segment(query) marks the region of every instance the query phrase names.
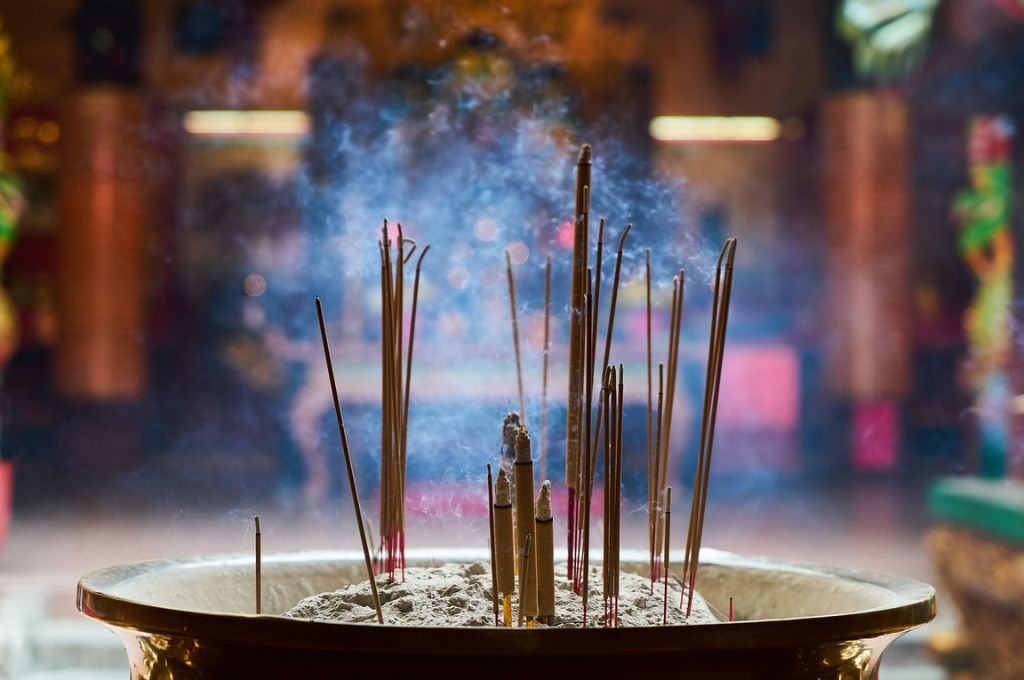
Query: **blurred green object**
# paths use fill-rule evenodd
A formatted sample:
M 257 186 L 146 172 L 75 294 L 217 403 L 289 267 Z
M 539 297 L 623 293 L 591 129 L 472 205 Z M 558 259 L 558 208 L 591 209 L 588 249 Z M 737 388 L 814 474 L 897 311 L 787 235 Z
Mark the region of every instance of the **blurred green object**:
M 928 503 L 933 516 L 945 522 L 974 530 L 1002 540 L 1024 544 L 1024 483 L 1011 480 L 991 480 L 971 477 L 943 479 L 934 484 L 929 492 Z
M 905 76 L 921 62 L 925 53 L 927 40 L 931 32 L 939 0 L 842 0 L 836 18 L 836 30 L 853 48 L 854 67 L 861 77 L 873 77 L 882 80 L 892 80 Z
M 2 152 L 4 146 L 3 123 L 6 118 L 7 97 L 15 75 L 16 67 L 9 38 L 0 21 L 0 273 L 17 240 L 18 224 L 26 205 L 20 182 L 11 169 L 8 159 Z M 0 372 L 3 371 L 18 345 L 19 337 L 17 310 L 6 292 L 0 287 Z

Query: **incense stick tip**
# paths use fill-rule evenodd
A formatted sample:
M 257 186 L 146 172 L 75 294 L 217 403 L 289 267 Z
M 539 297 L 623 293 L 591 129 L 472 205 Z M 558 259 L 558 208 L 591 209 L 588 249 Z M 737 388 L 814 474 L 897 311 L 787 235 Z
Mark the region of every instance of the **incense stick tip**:
M 591 144 L 587 143 L 583 143 L 581 146 L 577 162 L 578 164 L 589 163 L 592 157 L 592 148 Z
M 510 483 L 505 468 L 500 468 L 495 484 L 495 499 L 494 504 L 497 506 L 507 506 L 511 504 L 511 492 Z
M 550 480 L 546 480 L 542 483 L 541 488 L 536 504 L 536 519 L 539 521 L 549 521 L 552 517 L 551 494 L 551 484 Z
M 515 445 L 515 459 L 516 463 L 528 463 L 532 462 L 532 446 L 530 434 L 525 428 L 521 428 L 516 432 Z

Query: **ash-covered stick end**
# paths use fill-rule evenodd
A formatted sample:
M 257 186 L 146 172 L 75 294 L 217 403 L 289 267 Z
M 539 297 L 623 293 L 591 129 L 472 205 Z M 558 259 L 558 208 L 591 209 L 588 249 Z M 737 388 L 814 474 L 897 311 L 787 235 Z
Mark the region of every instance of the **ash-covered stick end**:
M 532 462 L 532 445 L 529 433 L 525 428 L 520 428 L 516 434 L 515 443 L 515 459 L 516 463 L 523 464 Z
M 587 163 L 591 163 L 592 151 L 592 147 L 589 143 L 585 143 L 581 145 L 581 146 L 577 162 L 578 164 Z
M 539 521 L 549 521 L 552 517 L 551 488 L 551 484 L 550 480 L 546 480 L 542 483 L 536 506 L 536 519 Z

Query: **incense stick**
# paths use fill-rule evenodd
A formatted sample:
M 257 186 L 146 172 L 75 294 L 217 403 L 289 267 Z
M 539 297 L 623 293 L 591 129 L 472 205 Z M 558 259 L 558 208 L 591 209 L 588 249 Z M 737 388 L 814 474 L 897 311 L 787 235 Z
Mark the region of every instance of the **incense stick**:
M 554 547 L 553 528 L 553 519 L 551 509 L 551 484 L 549 480 L 545 480 L 542 484 L 536 505 L 535 528 L 536 543 L 534 549 L 536 556 L 537 569 L 538 617 L 543 623 L 550 623 L 551 618 L 555 613 Z
M 494 506 L 493 483 L 491 464 L 487 464 L 488 511 L 489 519 L 489 539 L 492 594 L 492 606 L 495 622 L 495 626 L 499 626 L 498 601 L 496 563 L 495 534 L 494 525 Z
M 647 450 L 648 472 L 648 523 L 650 558 L 650 574 L 652 586 L 655 576 L 654 533 L 653 511 L 654 501 L 652 493 L 654 482 L 652 475 L 652 467 L 654 462 L 653 453 L 654 445 L 653 440 L 652 367 L 652 358 L 651 291 L 650 250 L 648 247 L 645 251 L 646 316 L 646 357 L 647 379 Z
M 525 594 L 530 585 L 528 580 L 529 578 L 529 570 L 528 566 L 531 554 L 531 549 L 532 533 L 526 533 L 522 556 L 522 561 L 520 573 L 521 575 L 520 598 L 518 620 L 518 626 L 522 627 L 527 606 Z
M 262 561 L 261 556 L 261 540 L 260 517 L 254 515 L 255 533 L 255 607 L 257 616 L 262 613 L 262 600 L 261 565 Z
M 500 468 L 494 484 L 494 500 L 492 504 L 496 571 L 497 589 L 503 596 L 503 622 L 506 627 L 511 626 L 511 595 L 515 590 L 515 560 L 516 550 L 513 525 L 513 508 L 510 483 L 505 468 Z
M 541 405 L 541 429 L 539 441 L 540 453 L 540 479 L 547 479 L 547 391 L 550 343 L 550 309 L 551 287 L 551 275 L 552 261 L 549 254 L 546 259 L 545 276 L 545 291 L 543 317 L 544 332 L 543 341 L 543 359 Z
M 527 425 L 521 358 L 517 308 L 514 279 L 510 252 L 506 250 L 507 277 L 511 315 L 511 321 L 514 345 L 520 414 L 523 427 Z
M 664 562 L 663 566 L 664 572 L 663 616 L 663 625 L 667 625 L 667 607 L 668 585 L 669 566 L 670 544 L 671 510 L 671 486 L 667 486 L 666 491 L 665 520 L 664 549 Z
M 334 373 L 326 327 L 320 298 L 316 296 L 315 301 L 327 370 L 329 376 L 340 439 L 355 513 L 355 517 L 359 533 L 367 573 L 371 588 L 374 605 L 376 611 L 378 623 L 384 623 L 380 601 L 365 533 L 355 477 L 336 383 Z

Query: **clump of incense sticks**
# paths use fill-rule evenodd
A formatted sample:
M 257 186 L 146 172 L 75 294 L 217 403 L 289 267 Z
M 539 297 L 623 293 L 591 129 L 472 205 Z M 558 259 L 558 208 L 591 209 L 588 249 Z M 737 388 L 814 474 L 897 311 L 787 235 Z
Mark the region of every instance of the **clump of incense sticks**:
M 578 485 L 581 430 L 580 426 L 583 380 L 585 368 L 584 353 L 584 334 L 585 330 L 583 300 L 586 288 L 586 282 L 589 218 L 589 189 L 591 181 L 591 148 L 588 143 L 581 147 L 577 162 L 574 217 L 574 228 L 569 307 L 568 393 L 567 400 L 565 461 L 565 477 L 568 490 L 568 564 L 570 577 L 574 579 L 578 571 L 576 567 L 576 532 L 578 501 Z
M 683 574 L 684 592 L 688 592 L 687 615 L 691 611 L 703 532 L 718 402 L 733 275 L 733 267 L 737 243 L 735 238 L 730 238 L 726 242 L 719 256 L 714 281 L 709 345 L 697 467 L 690 512 L 690 518 L 684 555 Z
M 620 575 L 620 530 L 622 455 L 623 369 L 621 363 L 617 373 L 614 367 L 608 369 L 605 385 L 602 390 L 602 399 L 604 419 L 604 539 L 603 560 L 604 618 L 606 626 L 618 626 L 619 620 L 618 610 Z M 616 374 L 618 381 L 616 389 Z
M 590 501 L 600 439 L 603 403 L 599 401 L 595 420 L 594 403 L 594 384 L 595 374 L 603 377 L 609 364 L 624 246 L 632 225 L 626 225 L 619 237 L 600 371 L 596 367 L 601 296 L 605 220 L 599 222 L 596 255 L 593 269 L 588 266 L 589 233 L 590 171 L 591 147 L 585 144 L 581 149 L 577 165 L 576 217 L 574 230 L 573 273 L 570 301 L 569 394 L 567 405 L 566 464 L 566 481 L 568 488 L 568 532 L 569 576 L 573 581 L 575 590 L 586 589 L 589 542 Z
M 419 285 L 422 262 L 430 246 L 424 247 L 416 263 L 411 310 L 408 347 L 404 348 L 404 310 L 405 266 L 416 248 L 415 243 L 403 237 L 401 224 L 397 224 L 397 236 L 393 248 L 385 219 L 381 239 L 378 243 L 381 263 L 381 358 L 382 374 L 380 516 L 381 563 L 377 566 L 393 580 L 398 569 L 405 570 L 405 504 L 409 403 Z

